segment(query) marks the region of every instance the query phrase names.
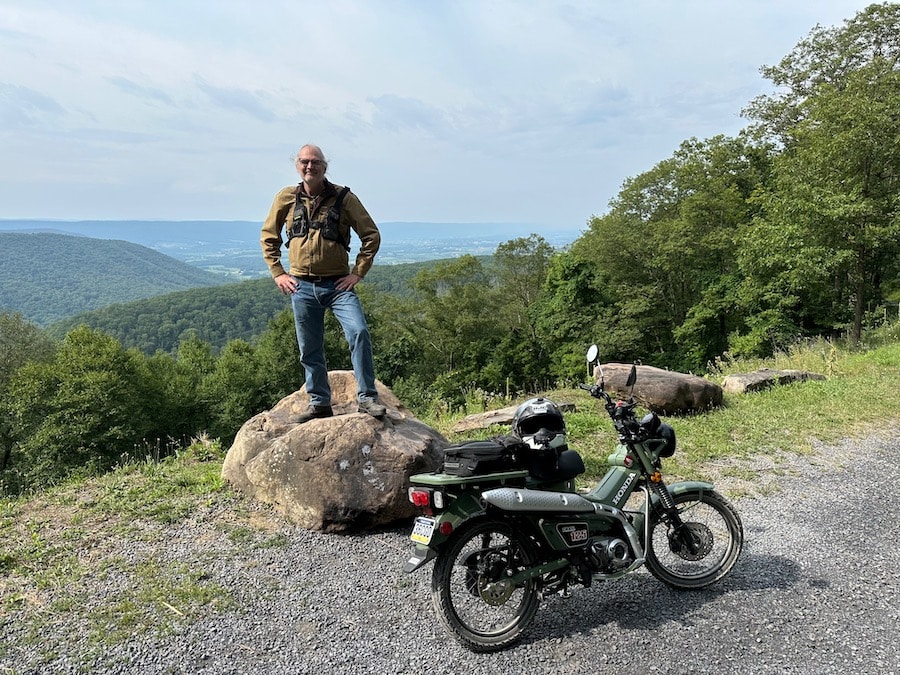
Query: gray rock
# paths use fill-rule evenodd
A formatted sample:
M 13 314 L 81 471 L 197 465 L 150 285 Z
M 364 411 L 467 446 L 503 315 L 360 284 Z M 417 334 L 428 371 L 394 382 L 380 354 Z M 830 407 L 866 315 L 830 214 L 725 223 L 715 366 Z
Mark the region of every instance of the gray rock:
M 488 428 L 494 425 L 508 425 L 512 423 L 516 411 L 521 404 L 516 404 L 505 408 L 469 415 L 455 423 L 452 429 L 453 434 L 462 432 Z M 570 412 L 576 409 L 575 403 L 563 402 L 556 404 L 562 412 Z
M 803 382 L 809 380 L 826 380 L 824 375 L 802 370 L 777 370 L 764 368 L 753 372 L 734 374 L 725 377 L 722 384 L 724 391 L 731 393 L 742 393 L 762 390 L 777 385 L 787 384 L 793 382 Z

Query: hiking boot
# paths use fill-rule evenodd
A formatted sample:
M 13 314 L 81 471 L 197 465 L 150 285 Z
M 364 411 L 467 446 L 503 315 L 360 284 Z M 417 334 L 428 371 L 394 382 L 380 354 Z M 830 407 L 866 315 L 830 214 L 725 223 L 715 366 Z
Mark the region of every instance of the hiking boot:
M 365 413 L 377 418 L 383 417 L 386 413 L 386 407 L 373 400 L 360 400 L 358 403 L 358 412 Z
M 306 411 L 296 416 L 293 421 L 298 424 L 302 424 L 312 419 L 325 418 L 333 416 L 333 411 L 331 405 L 320 405 L 310 404 Z

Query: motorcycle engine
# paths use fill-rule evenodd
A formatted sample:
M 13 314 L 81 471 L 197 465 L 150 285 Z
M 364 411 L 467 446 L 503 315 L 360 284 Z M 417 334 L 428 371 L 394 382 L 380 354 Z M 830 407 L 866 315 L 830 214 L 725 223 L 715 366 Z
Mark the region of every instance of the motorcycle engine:
M 599 573 L 612 573 L 628 566 L 633 560 L 627 545 L 622 539 L 611 537 L 595 537 L 588 543 L 588 559 Z

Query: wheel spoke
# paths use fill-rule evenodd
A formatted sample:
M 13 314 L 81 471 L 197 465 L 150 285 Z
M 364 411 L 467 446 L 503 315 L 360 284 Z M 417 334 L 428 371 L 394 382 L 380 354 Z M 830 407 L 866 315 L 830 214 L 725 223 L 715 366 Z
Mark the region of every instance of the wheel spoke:
M 485 522 L 464 533 L 437 561 L 432 585 L 435 604 L 442 621 L 463 644 L 479 651 L 488 651 L 501 648 L 514 641 L 531 620 L 538 605 L 536 582 L 532 580 L 517 585 L 509 581 L 513 575 L 533 564 L 534 558 L 530 545 L 519 540 L 507 524 L 496 522 Z
M 734 564 L 742 547 L 743 533 L 739 518 L 733 508 L 718 493 L 706 491 L 682 494 L 675 497 L 682 525 L 676 528 L 661 519 L 654 523 L 647 562 L 648 569 L 656 576 L 672 586 L 685 588 L 705 586 L 724 576 Z

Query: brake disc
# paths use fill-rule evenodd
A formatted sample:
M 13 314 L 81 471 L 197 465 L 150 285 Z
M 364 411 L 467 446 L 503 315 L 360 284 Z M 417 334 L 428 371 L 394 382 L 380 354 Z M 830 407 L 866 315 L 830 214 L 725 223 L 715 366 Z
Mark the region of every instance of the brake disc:
M 682 559 L 690 561 L 698 561 L 705 557 L 712 550 L 714 537 L 709 527 L 703 523 L 692 522 L 684 524 L 679 530 L 673 530 L 668 533 L 669 546 L 671 551 Z
M 509 599 L 516 587 L 508 580 L 502 580 L 484 583 L 484 580 L 479 580 L 480 590 L 480 598 L 487 604 L 493 606 L 499 606 L 505 604 Z

